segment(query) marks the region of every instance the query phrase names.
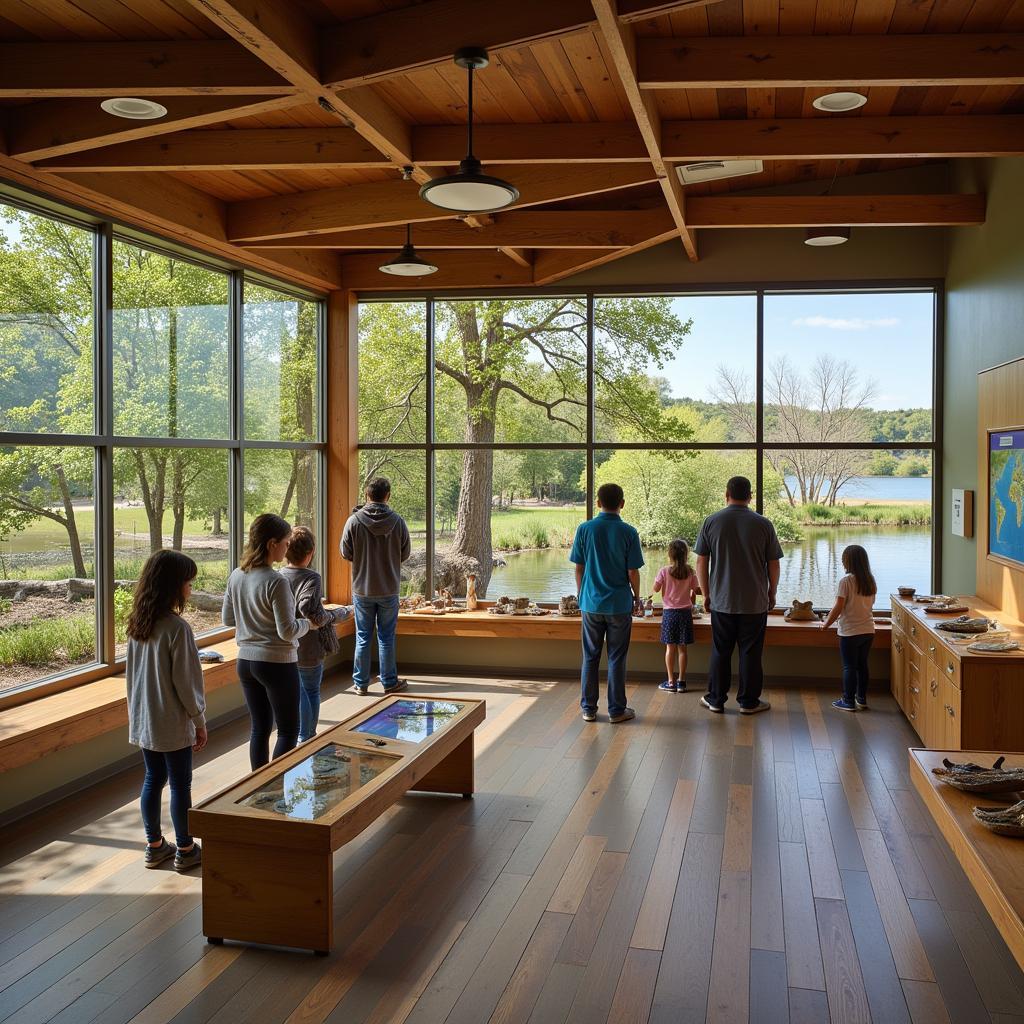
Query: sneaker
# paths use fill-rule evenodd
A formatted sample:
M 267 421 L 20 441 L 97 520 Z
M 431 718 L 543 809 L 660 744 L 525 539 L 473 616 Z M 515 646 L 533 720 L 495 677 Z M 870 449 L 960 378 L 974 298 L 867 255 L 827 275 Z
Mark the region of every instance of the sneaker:
M 166 860 L 176 855 L 176 847 L 161 836 L 161 844 L 156 847 L 151 847 L 147 844 L 145 855 L 145 868 L 154 868 Z
M 610 723 L 617 724 L 631 720 L 635 718 L 636 714 L 634 709 L 626 707 L 619 715 L 609 716 Z
M 859 710 L 868 710 L 868 705 L 866 701 L 859 698 L 855 698 L 855 702 L 856 706 Z
M 386 695 L 406 691 L 408 688 L 408 681 L 404 679 L 399 679 L 395 685 L 391 687 L 384 686 L 384 692 Z
M 597 719 L 597 712 L 590 710 L 582 710 L 582 717 L 585 722 L 595 722 Z
M 699 703 L 713 713 L 723 713 L 724 709 L 724 705 L 716 705 L 709 700 L 707 695 L 701 697 Z
M 659 684 L 659 689 L 664 691 L 677 692 L 677 683 L 673 680 L 666 680 Z
M 741 714 L 746 714 L 746 715 L 759 713 L 770 709 L 770 703 L 762 700 L 758 702 L 758 704 L 750 708 L 742 707 L 739 709 Z
M 363 696 L 367 696 L 369 693 L 369 689 L 368 685 L 353 684 L 353 691 L 358 695 Z
M 180 873 L 201 865 L 201 848 L 199 843 L 194 842 L 192 847 L 187 853 L 182 853 L 180 850 L 176 853 L 174 861 L 174 870 Z
M 676 693 L 682 693 L 687 692 L 687 685 L 685 680 L 679 680 L 676 685 Z
M 848 703 L 842 697 L 831 702 L 833 707 L 841 711 L 854 712 L 858 711 L 858 705 L 854 703 Z

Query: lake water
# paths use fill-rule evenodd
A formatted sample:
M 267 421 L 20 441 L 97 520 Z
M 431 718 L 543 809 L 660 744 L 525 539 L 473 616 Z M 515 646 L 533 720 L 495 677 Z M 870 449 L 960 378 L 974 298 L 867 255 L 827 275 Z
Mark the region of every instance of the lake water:
M 862 544 L 868 552 L 877 581 L 880 605 L 888 606 L 888 594 L 901 585 L 913 586 L 923 593 L 930 589 L 931 557 L 931 537 L 928 529 L 881 527 L 849 527 L 843 528 L 804 529 L 802 541 L 784 544 L 785 557 L 782 561 L 778 601 L 786 606 L 795 598 L 814 601 L 815 606 L 830 606 L 834 599 L 837 581 L 842 577 L 841 554 L 846 544 Z M 500 555 L 508 564 L 495 569 L 487 597 L 526 595 L 537 601 L 554 602 L 562 595 L 575 593 L 574 568 L 565 549 L 546 549 Z M 645 551 L 646 566 L 641 570 L 641 592 L 649 594 L 656 570 L 667 561 L 666 554 L 661 548 Z

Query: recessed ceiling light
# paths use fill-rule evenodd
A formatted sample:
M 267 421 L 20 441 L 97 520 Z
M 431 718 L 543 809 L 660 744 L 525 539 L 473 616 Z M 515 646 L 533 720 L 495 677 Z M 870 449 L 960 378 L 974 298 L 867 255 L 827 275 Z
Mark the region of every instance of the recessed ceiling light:
M 850 237 L 850 229 L 846 227 L 825 227 L 823 228 L 810 228 L 806 230 L 805 244 L 812 246 L 821 247 L 840 245 L 848 241 Z
M 866 104 L 867 97 L 857 92 L 843 91 L 822 95 L 812 101 L 812 106 L 819 110 L 831 113 L 852 111 Z
M 161 118 L 167 115 L 168 111 L 166 107 L 149 99 L 125 97 L 118 97 L 101 101 L 101 107 L 105 112 L 118 117 L 136 120 L 149 120 Z

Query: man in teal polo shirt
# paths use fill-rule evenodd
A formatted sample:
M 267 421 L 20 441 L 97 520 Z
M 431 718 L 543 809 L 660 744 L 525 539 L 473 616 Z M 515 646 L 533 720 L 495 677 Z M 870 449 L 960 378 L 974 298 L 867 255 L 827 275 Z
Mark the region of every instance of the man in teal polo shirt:
M 583 650 L 581 707 L 583 720 L 593 722 L 597 716 L 599 666 L 603 644 L 607 642 L 608 666 L 608 706 L 610 723 L 619 723 L 635 718 L 634 710 L 626 706 L 625 676 L 633 613 L 639 604 L 639 570 L 644 563 L 637 529 L 622 521 L 620 513 L 624 505 L 624 494 L 619 484 L 605 483 L 596 492 L 600 513 L 577 528 L 570 559 L 576 566 L 577 589 L 582 618 L 582 646 Z

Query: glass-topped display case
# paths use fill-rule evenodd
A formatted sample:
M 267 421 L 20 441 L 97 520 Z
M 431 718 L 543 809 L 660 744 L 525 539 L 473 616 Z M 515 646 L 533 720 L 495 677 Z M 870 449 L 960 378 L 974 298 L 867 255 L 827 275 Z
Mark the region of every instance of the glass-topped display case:
M 190 828 L 204 843 L 203 931 L 214 943 L 226 938 L 327 951 L 331 947 L 333 890 L 332 853 L 361 832 L 409 790 L 472 796 L 473 788 L 473 731 L 485 718 L 485 701 L 475 698 L 406 694 L 384 697 L 191 809 Z

